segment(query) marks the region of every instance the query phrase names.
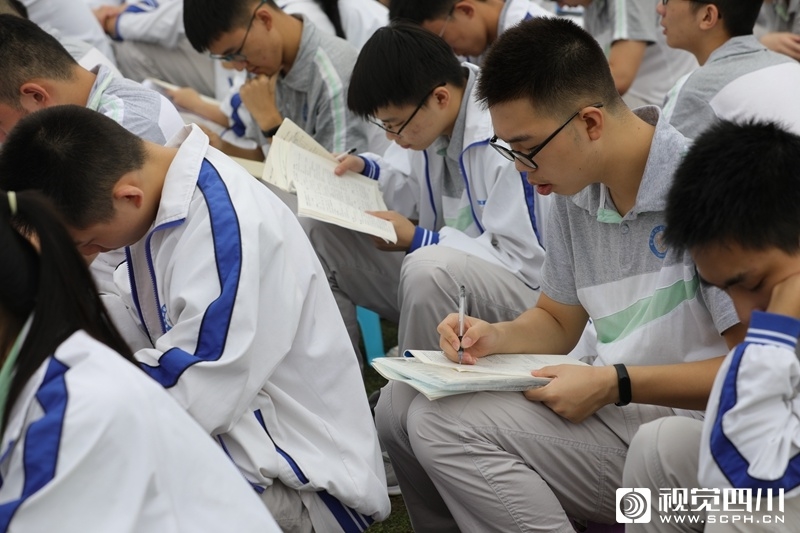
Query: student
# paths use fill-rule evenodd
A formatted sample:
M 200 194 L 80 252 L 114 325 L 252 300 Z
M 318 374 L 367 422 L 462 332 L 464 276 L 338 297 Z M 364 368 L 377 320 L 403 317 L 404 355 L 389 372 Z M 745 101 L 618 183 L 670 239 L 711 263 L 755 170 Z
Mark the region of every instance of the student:
M 70 104 L 85 106 L 113 118 L 134 134 L 152 142 L 163 144 L 183 127 L 184 123 L 174 106 L 163 96 L 130 80 L 114 77 L 108 67 L 101 65 L 90 71 L 80 66 L 56 39 L 32 22 L 10 15 L 0 15 L 0 62 L 3 66 L 3 74 L 0 78 L 0 142 L 2 142 L 19 120 L 28 114 L 41 109 L 59 105 Z M 121 252 L 100 255 L 91 265 L 101 292 L 114 293 L 112 278 L 114 269 L 125 259 Z
M 49 203 L 34 192 L 0 192 L 0 247 L 4 252 L 0 267 L 0 417 L 1 445 L 0 528 L 4 531 L 158 532 L 203 531 L 279 532 L 278 527 L 219 448 L 161 387 L 132 365 L 132 354 L 108 318 L 84 262 Z M 21 226 L 36 237 L 36 248 L 18 232 Z
M 672 125 L 687 137 L 693 138 L 720 119 L 741 120 L 754 117 L 767 120 L 780 120 L 789 128 L 800 133 L 800 100 L 797 96 L 800 85 L 800 64 L 785 56 L 768 50 L 753 36 L 753 30 L 762 2 L 758 0 L 717 0 L 713 2 L 694 3 L 677 1 L 657 4 L 668 45 L 693 53 L 701 67 L 677 83 L 671 91 L 663 112 Z M 765 97 L 762 87 L 770 87 L 769 96 Z
M 406 20 L 418 24 L 443 38 L 457 55 L 465 57 L 468 61 L 480 65 L 488 48 L 500 34 L 520 21 L 542 16 L 552 16 L 551 12 L 529 0 L 393 0 L 390 4 L 390 20 Z
M 760 516 L 778 514 L 777 502 L 751 502 L 753 513 L 739 513 L 738 521 L 727 524 L 707 522 L 705 531 L 743 531 L 752 532 L 784 530 L 800 520 L 800 486 L 797 479 L 797 451 L 800 434 L 798 402 L 800 367 L 795 349 L 800 328 L 800 138 L 769 122 L 736 123 L 722 122 L 710 128 L 698 138 L 676 172 L 667 202 L 665 242 L 671 247 L 690 251 L 702 279 L 726 291 L 731 296 L 742 324 L 750 324 L 745 341 L 729 352 L 718 373 L 709 399 L 705 421 L 670 417 L 644 425 L 632 441 L 623 479 L 626 487 L 686 488 L 750 489 L 755 500 L 759 488 L 763 497 L 785 490 L 785 526 L 765 525 Z M 655 508 L 651 525 L 630 526 L 632 531 L 665 531 Z M 702 530 L 702 526 L 675 525 L 669 531 Z
M 296 18 L 280 10 L 272 0 L 234 0 L 227 2 L 212 0 L 185 0 L 184 20 L 187 37 L 198 52 L 208 50 L 215 58 L 232 62 L 237 70 L 246 70 L 258 76 L 242 87 L 242 99 L 262 131 L 262 146 L 274 134 L 283 117 L 291 119 L 331 152 L 340 153 L 355 148 L 360 151 L 368 149 L 369 126 L 351 114 L 344 103 L 352 67 L 357 56 L 355 49 L 343 40 L 322 34 L 303 17 Z M 243 92 L 248 85 L 259 97 L 248 100 Z
M 759 38 L 763 44 L 773 51 L 787 55 L 800 62 L 800 3 L 796 0 L 765 0 L 762 10 L 765 20 L 767 32 Z
M 142 0 L 118 5 L 104 5 L 94 9 L 94 14 L 108 36 L 112 39 L 119 69 L 125 76 L 138 82 L 148 77 L 154 77 L 181 86 L 189 86 L 208 96 L 216 96 L 216 82 L 213 61 L 205 55 L 194 50 L 187 39 L 183 27 L 183 2 L 179 0 Z
M 548 386 L 521 394 L 484 392 L 450 397 L 431 402 L 419 394 L 403 411 L 396 406 L 397 384 L 382 393 L 375 413 L 379 434 L 392 459 L 413 524 L 421 531 L 466 529 L 508 531 L 572 531 L 570 518 L 610 523 L 614 521 L 614 493 L 620 482 L 628 443 L 641 423 L 686 409 L 703 409 L 726 344 L 720 334 L 732 345 L 741 338 L 731 301 L 720 291 L 701 286 L 689 256 L 662 246 L 664 198 L 671 176 L 688 142 L 665 121 L 655 106 L 629 111 L 619 96 L 601 49 L 589 34 L 567 19 L 535 18 L 505 32 L 491 48 L 478 84 L 478 97 L 488 105 L 496 135 L 511 146 L 496 145 L 543 195 L 553 195 L 551 215 L 547 222 L 547 252 L 542 270 L 542 292 L 536 305 L 511 322 L 492 323 L 469 317 L 461 344 L 458 339 L 458 314 L 450 314 L 439 326 L 441 348 L 454 361 L 461 345 L 464 365 L 493 353 L 567 353 L 576 345 L 588 317 L 593 319 L 597 334 L 595 366 L 553 366 L 534 373 L 538 376 L 555 378 Z
M 355 347 L 359 344 L 355 305 L 366 307 L 399 324 L 399 348 L 435 348 L 439 339 L 432 324 L 458 306 L 459 286 L 465 285 L 471 313 L 491 319 L 510 319 L 537 301 L 540 286 L 539 271 L 544 255 L 543 222 L 550 200 L 538 197 L 512 165 L 488 145 L 493 133 L 488 113 L 481 108 L 474 96 L 478 67 L 460 63 L 443 40 L 414 24 L 395 24 L 377 31 L 364 47 L 353 71 L 347 105 L 359 116 L 372 117 L 395 143 L 382 158 L 374 154 L 348 157 L 337 170 L 350 169 L 376 179 L 391 210 L 377 215 L 393 222 L 398 238 L 397 244 L 375 243 L 370 236 L 309 219 L 301 220 L 320 258 Z
M 232 459 L 283 528 L 296 527 L 303 531 L 359 531 L 390 514 L 381 457 L 359 369 L 320 265 L 293 214 L 267 189 L 231 160 L 208 146 L 207 137 L 192 124 L 165 147 L 139 139 L 107 117 L 76 106 L 59 106 L 30 115 L 16 126 L 0 154 L 0 186 L 8 190 L 36 189 L 47 193 L 63 215 L 73 239 L 84 254 L 127 246 L 130 303 L 153 346 L 133 353 L 145 372 L 165 387 Z
M 85 106 L 119 120 L 123 126 L 147 140 L 163 144 L 176 132 L 183 127 L 183 122 L 176 110 L 164 97 L 129 80 L 113 77 L 110 70 L 102 65 L 91 71 L 80 66 L 56 39 L 32 22 L 9 14 L 2 14 L 0 18 L 0 62 L 3 66 L 3 75 L 0 79 L 0 141 L 4 140 L 19 119 L 34 111 L 56 105 L 72 104 Z
M 564 0 L 557 3 L 571 7 L 584 6 L 584 28 L 597 39 L 606 54 L 616 86 L 629 108 L 634 108 L 644 105 L 661 105 L 670 88 L 683 76 L 697 67 L 697 61 L 688 53 L 668 47 L 659 24 L 655 6 L 663 0 Z

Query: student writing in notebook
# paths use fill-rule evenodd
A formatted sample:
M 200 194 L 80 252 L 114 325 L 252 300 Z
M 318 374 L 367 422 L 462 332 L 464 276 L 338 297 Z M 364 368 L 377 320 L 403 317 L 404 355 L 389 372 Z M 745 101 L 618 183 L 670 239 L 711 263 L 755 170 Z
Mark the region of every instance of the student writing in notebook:
M 452 312 L 439 326 L 441 347 L 452 361 L 457 361 L 459 347 L 463 348 L 462 364 L 495 353 L 567 353 L 576 345 L 590 316 L 598 333 L 594 366 L 560 365 L 538 370 L 536 376 L 554 378 L 548 385 L 522 393 L 483 392 L 450 397 L 431 402 L 419 394 L 403 407 L 384 391 L 376 411 L 380 439 L 390 453 L 413 524 L 423 531 L 469 529 L 505 531 L 574 531 L 571 519 L 610 523 L 615 520 L 615 489 L 620 487 L 626 450 L 639 424 L 669 414 L 700 415 L 686 410 L 704 409 L 715 373 L 727 348 L 743 338 L 731 300 L 722 292 L 701 284 L 689 255 L 663 245 L 664 205 L 671 177 L 689 143 L 666 122 L 656 106 L 630 110 L 621 100 L 602 50 L 593 37 L 570 21 L 556 18 L 536 18 L 522 23 L 500 36 L 485 60 L 477 94 L 488 106 L 498 147 L 553 204 L 547 222 L 547 251 L 541 273 L 542 291 L 536 305 L 512 321 L 492 323 L 468 316 L 462 341 L 458 339 L 458 315 Z

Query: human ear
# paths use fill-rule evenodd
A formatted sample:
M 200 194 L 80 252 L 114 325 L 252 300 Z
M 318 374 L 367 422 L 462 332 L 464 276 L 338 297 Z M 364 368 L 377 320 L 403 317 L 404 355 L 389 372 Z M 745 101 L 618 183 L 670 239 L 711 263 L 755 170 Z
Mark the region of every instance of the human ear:
M 591 140 L 597 140 L 601 137 L 604 123 L 604 116 L 602 110 L 596 107 L 591 106 L 583 109 L 579 116 L 585 126 L 587 134 Z
M 713 4 L 705 4 L 700 10 L 700 29 L 707 30 L 714 28 L 716 26 L 720 19 L 718 8 Z
M 37 111 L 53 104 L 52 99 L 46 88 L 39 84 L 32 82 L 27 82 L 19 87 L 20 105 L 29 112 Z
M 475 16 L 476 11 L 474 6 L 469 2 L 465 1 L 461 1 L 454 4 L 453 8 L 454 12 L 459 11 L 465 15 L 469 19 Z
M 112 191 L 112 196 L 115 203 L 121 203 L 131 205 L 139 209 L 143 205 L 144 199 L 144 191 L 132 182 L 129 176 L 130 173 L 122 177 L 115 185 Z

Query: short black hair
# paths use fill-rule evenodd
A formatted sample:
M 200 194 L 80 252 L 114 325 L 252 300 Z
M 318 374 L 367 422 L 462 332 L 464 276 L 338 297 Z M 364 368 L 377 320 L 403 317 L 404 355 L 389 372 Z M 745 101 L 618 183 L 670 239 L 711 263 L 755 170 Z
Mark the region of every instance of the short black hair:
M 722 24 L 731 37 L 743 36 L 752 34 L 757 19 L 763 3 L 763 0 L 716 0 L 708 2 L 692 0 L 696 11 L 704 5 L 712 4 L 717 7 Z
M 735 244 L 745 249 L 760 250 L 774 247 L 790 254 L 800 251 L 800 137 L 783 129 L 775 123 L 754 121 L 740 124 L 723 121 L 712 126 L 698 136 L 675 173 L 667 201 L 665 240 L 670 246 L 686 249 L 715 245 Z
M 624 105 L 615 86 L 606 57 L 596 40 L 587 32 L 571 21 L 561 18 L 538 17 L 520 23 L 503 33 L 490 48 L 483 63 L 482 72 L 478 82 L 478 97 L 490 106 L 522 99 L 529 101 L 540 112 L 554 116 L 573 113 L 577 108 L 599 102 L 611 113 Z
M 377 30 L 363 46 L 354 66 L 348 90 L 348 106 L 353 113 L 362 117 L 373 116 L 377 109 L 391 105 L 399 106 L 415 105 L 437 86 L 446 83 L 459 87 L 465 87 L 466 77 L 463 68 L 447 43 L 439 37 L 415 24 L 396 22 Z
M 73 69 L 79 65 L 57 40 L 34 23 L 21 17 L 3 13 L 0 17 L 0 63 L 2 70 L 0 77 L 0 101 L 17 109 L 22 108 L 19 99 L 19 88 L 29 80 L 36 78 L 63 80 L 73 80 L 75 73 Z
M 81 229 L 93 224 L 110 220 L 114 212 L 112 193 L 114 185 L 124 174 L 143 168 L 145 161 L 145 146 L 142 140 L 105 115 L 80 106 L 66 105 L 47 108 L 24 117 L 12 130 L 0 151 L 0 189 L 18 191 L 37 190 L 49 197 L 70 226 Z
M 199 52 L 205 52 L 210 44 L 219 38 L 222 34 L 241 26 L 245 26 L 251 18 L 254 12 L 260 4 L 265 4 L 275 9 L 279 9 L 273 0 L 183 0 L 183 17 L 185 34 L 193 48 Z
M 444 18 L 449 14 L 458 0 L 391 0 L 389 6 L 389 19 L 392 21 L 399 21 L 403 20 L 417 24 L 421 24 L 426 21 Z

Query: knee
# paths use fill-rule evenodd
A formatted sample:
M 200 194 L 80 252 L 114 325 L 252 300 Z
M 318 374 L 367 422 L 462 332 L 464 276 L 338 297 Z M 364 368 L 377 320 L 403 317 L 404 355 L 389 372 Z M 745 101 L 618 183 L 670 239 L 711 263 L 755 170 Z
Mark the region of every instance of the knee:
M 416 299 L 423 301 L 430 300 L 432 295 L 452 292 L 457 293 L 457 284 L 451 270 L 451 261 L 446 250 L 442 250 L 437 246 L 430 246 L 416 250 L 413 254 L 406 255 L 401 268 L 399 291 L 401 298 L 410 302 Z
M 698 461 L 700 433 L 702 429 L 702 421 L 678 416 L 670 416 L 653 421 L 641 426 L 630 443 L 623 474 L 623 484 L 627 487 L 663 487 L 672 486 L 677 477 L 683 477 L 680 472 L 696 474 Z M 687 479 L 680 483 L 697 483 Z

